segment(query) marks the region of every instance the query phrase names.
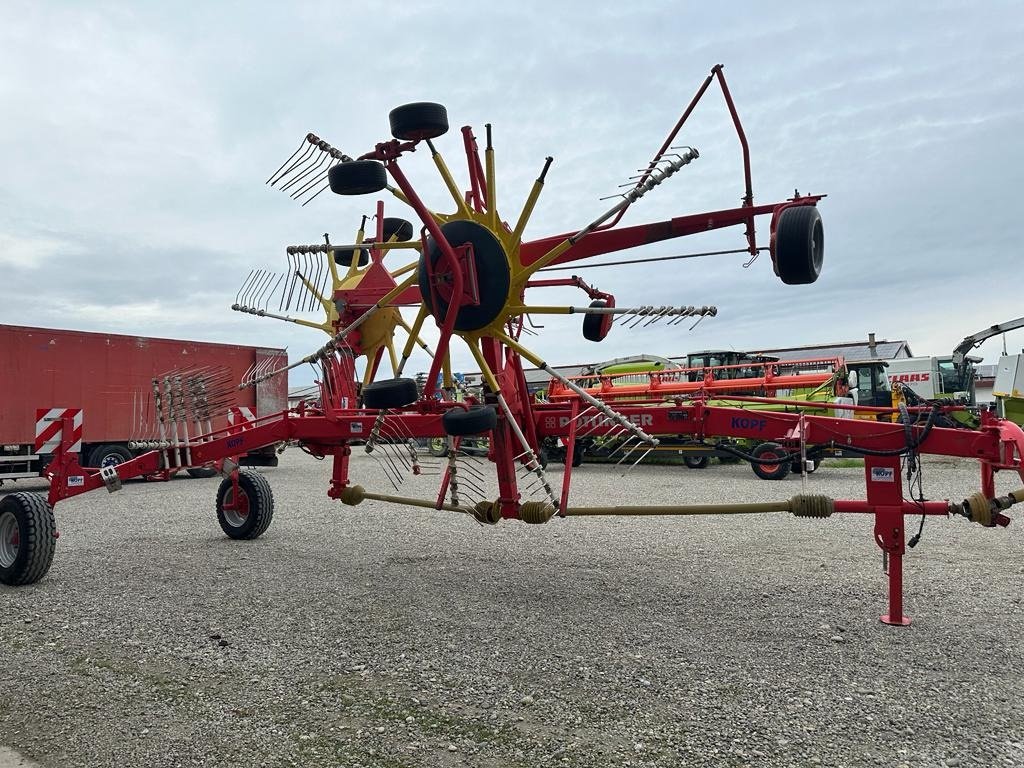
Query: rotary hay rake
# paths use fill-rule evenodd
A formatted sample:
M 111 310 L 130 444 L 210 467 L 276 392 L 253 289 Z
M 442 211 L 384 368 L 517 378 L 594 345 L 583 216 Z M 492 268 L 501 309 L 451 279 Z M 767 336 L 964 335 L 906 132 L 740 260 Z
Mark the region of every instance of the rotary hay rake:
M 585 338 L 603 340 L 617 315 L 638 326 L 715 316 L 714 306 L 617 307 L 614 295 L 599 291 L 577 277 L 544 279 L 537 273 L 591 257 L 709 230 L 742 225 L 749 260 L 768 250 L 776 273 L 786 284 L 814 283 L 822 267 L 823 231 L 817 205 L 823 195 L 799 196 L 772 204 L 754 205 L 747 142 L 720 66 L 714 67 L 658 151 L 607 211 L 576 231 L 534 240 L 522 239 L 553 160 L 548 157 L 514 224 L 507 224 L 498 213 L 495 149 L 488 124 L 483 161 L 471 127 L 461 129 L 470 187 L 463 194 L 434 142 L 449 130 L 445 108 L 433 103 L 409 104 L 391 111 L 392 138 L 354 160 L 312 133 L 267 182 L 306 204 L 328 188 L 343 196 L 387 191 L 411 208 L 420 222 L 419 237 L 410 223 L 386 217 L 379 201 L 369 236 L 365 216 L 352 243 L 289 246 L 284 276 L 261 270 L 250 273 L 235 299 L 234 310 L 322 329 L 331 336 L 326 344 L 285 369 L 251 371 L 240 386 L 250 386 L 303 364 L 317 367 L 321 398 L 290 410 L 195 437 L 161 430 L 155 449 L 119 466 L 86 471 L 69 448 L 70 423 L 47 472 L 51 480 L 49 498 L 19 492 L 0 501 L 0 580 L 12 585 L 38 581 L 51 566 L 56 536 L 52 508 L 58 501 L 99 488 L 119 490 L 123 480 L 175 468 L 185 456 L 224 474 L 215 503 L 221 528 L 233 539 L 253 539 L 267 530 L 273 515 L 273 497 L 265 476 L 238 468 L 238 455 L 260 446 L 295 440 L 310 454 L 334 459 L 328 496 L 353 506 L 369 500 L 459 513 L 486 525 L 509 519 L 543 524 L 555 516 L 745 514 L 787 511 L 797 516 L 823 518 L 835 513 L 872 513 L 875 539 L 888 561 L 889 607 L 883 622 L 909 624 L 901 606 L 906 515 L 960 515 L 986 526 L 1007 525 L 1004 509 L 1024 499 L 1024 489 L 997 498 L 994 473 L 1007 468 L 1023 475 L 1024 431 L 986 412 L 978 431 L 937 427 L 935 408 L 919 423 L 904 409 L 901 424 L 791 412 L 764 414 L 710 404 L 707 393 L 695 392 L 685 400 L 608 403 L 556 372 L 522 340 L 533 331 L 531 316 L 582 313 Z M 839 500 L 803 493 L 783 502 L 752 504 L 588 507 L 569 504 L 571 462 L 567 462 L 557 492 L 541 467 L 540 444 L 546 438 L 572 443 L 580 432 L 620 440 L 623 460 L 642 457 L 664 434 L 779 440 L 800 447 L 777 461 L 807 463 L 815 446 L 836 446 L 865 455 L 866 500 Z M 745 193 L 740 207 L 688 215 L 637 226 L 619 226 L 626 209 L 700 157 L 696 149 L 674 145 L 682 127 L 713 81 L 719 84 L 743 153 Z M 367 491 L 349 480 L 349 460 L 355 443 L 381 458 L 396 489 L 405 475 L 429 471 L 417 439 L 445 438 L 450 448 L 435 498 L 423 499 Z M 901 469 L 913 480 L 922 453 L 974 457 L 981 463 L 981 491 L 958 503 L 904 497 Z M 455 212 L 443 214 L 428 209 L 400 167 L 400 161 L 424 146 L 451 197 Z M 455 337 L 467 346 L 483 373 L 483 395 L 457 400 L 449 353 Z M 422 393 L 403 372 L 429 317 L 441 332 Z M 532 402 L 525 383 L 523 358 L 558 380 L 572 396 L 556 402 Z M 495 465 L 499 497 L 483 499 L 485 473 L 459 446 L 465 437 L 488 435 L 488 460 Z M 527 289 L 576 286 L 591 299 L 587 307 L 527 304 Z M 771 215 L 769 246 L 758 246 L 753 221 Z M 385 258 L 409 250 L 415 258 L 397 269 L 384 266 Z M 188 421 L 190 397 L 178 398 L 173 418 Z M 187 391 L 202 392 L 202 373 L 189 372 Z M 286 315 L 320 308 L 323 321 Z M 385 353 L 394 375 L 379 377 Z M 416 309 L 411 324 L 402 319 L 401 308 Z M 399 328 L 406 336 L 400 351 L 395 341 Z

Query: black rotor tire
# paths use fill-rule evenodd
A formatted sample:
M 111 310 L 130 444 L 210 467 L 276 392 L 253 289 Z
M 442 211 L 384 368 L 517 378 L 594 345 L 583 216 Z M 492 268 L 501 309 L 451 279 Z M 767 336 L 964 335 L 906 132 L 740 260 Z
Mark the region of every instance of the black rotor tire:
M 90 452 L 89 456 L 88 467 L 101 468 L 105 466 L 115 466 L 125 462 L 133 458 L 131 451 L 127 448 L 121 445 L 113 444 L 104 444 L 96 447 Z
M 821 216 L 815 205 L 803 205 L 784 209 L 781 213 L 777 224 L 774 247 L 777 270 L 783 282 L 790 285 L 814 283 L 822 270 L 824 250 L 824 236 Z
M 695 469 L 703 469 L 707 467 L 709 463 L 709 457 L 705 455 L 702 456 L 684 455 L 683 459 L 684 463 L 688 468 Z
M 472 245 L 478 292 L 479 304 L 461 306 L 456 315 L 454 331 L 474 331 L 485 327 L 498 317 L 509 298 L 510 272 L 507 256 L 501 244 L 487 228 L 475 222 L 466 220 L 449 221 L 440 228 L 442 233 L 451 246 L 458 247 L 468 243 Z M 428 238 L 425 250 L 419 260 L 418 283 L 423 302 L 435 317 L 442 321 L 447 313 L 450 302 L 439 295 L 438 307 L 434 306 L 427 269 L 427 259 L 434 269 L 441 261 L 441 249 L 432 238 Z
M 397 139 L 414 141 L 437 138 L 448 131 L 449 125 L 446 107 L 440 104 L 428 102 L 416 102 L 397 107 L 390 112 L 389 117 L 390 126 L 392 135 Z
M 0 501 L 0 535 L 17 536 L 16 543 L 10 539 L 0 543 L 0 583 L 13 586 L 37 583 L 50 569 L 55 552 L 57 531 L 52 508 L 44 496 L 38 493 L 18 492 L 3 497 Z M 14 529 L 10 528 L 12 517 Z
M 205 467 L 193 467 L 186 470 L 186 471 L 189 476 L 195 479 L 207 479 L 215 476 L 217 473 L 216 469 Z
M 244 511 L 238 510 L 225 510 L 224 505 L 229 495 L 233 493 L 233 485 L 231 477 L 224 478 L 219 487 L 216 500 L 218 522 L 226 535 L 235 540 L 249 540 L 257 538 L 265 532 L 271 523 L 274 511 L 274 501 L 270 484 L 262 474 L 253 470 L 243 469 L 239 471 L 238 483 L 240 492 L 244 495 L 247 507 Z
M 767 480 L 780 480 L 785 478 L 791 470 L 791 461 L 786 461 L 775 464 L 764 464 L 756 462 L 752 462 L 751 466 L 754 472 L 759 478 Z M 751 453 L 754 457 L 777 458 L 786 456 L 788 452 L 779 444 L 771 442 L 765 442 L 756 446 Z
M 415 231 L 412 223 L 404 219 L 395 217 L 386 217 L 383 221 L 383 235 L 384 241 L 389 241 L 393 236 L 399 242 L 406 242 L 412 239 Z
M 479 435 L 491 431 L 497 425 L 497 414 L 494 408 L 487 406 L 472 406 L 468 409 L 457 407 L 446 412 L 442 417 L 442 426 L 447 435 L 462 436 Z
M 341 266 L 347 267 L 351 266 L 354 255 L 354 249 L 331 249 L 334 256 L 335 263 Z M 370 260 L 370 254 L 368 249 L 364 248 L 359 248 L 358 267 L 366 266 Z
M 431 456 L 441 458 L 447 457 L 448 453 L 448 442 L 446 438 L 435 437 L 428 440 L 428 452 Z
M 365 387 L 362 391 L 363 407 L 371 409 L 382 409 L 401 408 L 409 405 L 417 401 L 419 395 L 415 380 L 407 378 L 399 378 L 395 379 L 386 379 L 373 382 Z
M 582 332 L 585 339 L 595 342 L 601 342 L 607 335 L 611 326 L 611 315 L 601 314 L 585 314 L 583 321 Z M 590 303 L 590 307 L 595 308 L 601 308 L 609 306 L 605 300 L 595 300 Z
M 329 186 L 333 192 L 340 195 L 360 195 L 373 193 L 383 190 L 387 185 L 387 173 L 383 164 L 376 160 L 355 160 L 336 164 L 331 167 L 328 173 Z

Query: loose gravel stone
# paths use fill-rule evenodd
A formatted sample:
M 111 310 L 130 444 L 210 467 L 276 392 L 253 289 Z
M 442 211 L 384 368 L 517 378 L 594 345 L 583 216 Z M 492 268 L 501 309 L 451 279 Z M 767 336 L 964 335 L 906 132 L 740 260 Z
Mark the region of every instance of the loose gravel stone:
M 271 529 L 255 542 L 225 539 L 212 509 L 218 479 L 126 484 L 121 493 L 89 493 L 57 506 L 61 536 L 53 569 L 37 586 L 0 589 L 0 745 L 47 768 L 145 766 L 536 766 L 1024 765 L 1024 661 L 1020 589 L 1022 525 L 989 531 L 960 520 L 928 519 L 921 542 L 906 558 L 906 609 L 915 621 L 908 629 L 881 625 L 886 585 L 869 518 L 853 514 L 808 521 L 783 514 L 694 518 L 570 518 L 535 527 L 515 522 L 486 527 L 459 515 L 366 502 L 352 509 L 326 499 L 331 467 L 289 450 L 279 468 L 267 470 L 278 507 Z M 777 500 L 800 492 L 801 480 L 760 481 L 747 466 L 635 467 L 626 478 L 610 466 L 585 464 L 573 473 L 574 505 Z M 963 498 L 978 489 L 978 469 L 969 463 L 927 461 L 924 474 L 929 498 Z M 825 465 L 808 480 L 808 490 L 843 498 L 863 498 L 863 471 Z M 351 476 L 368 488 L 391 492 L 376 460 L 356 452 Z M 436 477 L 410 477 L 401 493 L 428 497 L 436 488 Z M 1001 492 L 1015 487 L 1012 478 L 999 476 Z

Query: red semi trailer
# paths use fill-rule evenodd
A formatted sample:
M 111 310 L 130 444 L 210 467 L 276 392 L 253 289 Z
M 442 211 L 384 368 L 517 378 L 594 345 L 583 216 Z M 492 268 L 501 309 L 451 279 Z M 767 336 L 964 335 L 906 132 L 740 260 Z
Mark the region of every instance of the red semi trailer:
M 150 401 L 153 380 L 171 371 L 215 366 L 237 382 L 254 366 L 279 368 L 287 365 L 287 353 L 281 349 L 30 327 L 0 325 L 0 481 L 39 476 L 49 461 L 53 449 L 47 440 L 46 426 L 63 415 L 72 415 L 82 427 L 80 454 L 82 463 L 95 467 L 122 462 L 146 451 L 131 444 L 153 427 Z M 237 393 L 235 416 L 246 419 L 278 412 L 287 408 L 287 378 L 275 377 Z M 242 464 L 274 466 L 278 461 L 272 445 L 242 457 Z M 229 422 L 226 409 L 213 418 L 213 427 L 223 427 Z M 202 477 L 212 470 L 196 469 L 189 473 Z

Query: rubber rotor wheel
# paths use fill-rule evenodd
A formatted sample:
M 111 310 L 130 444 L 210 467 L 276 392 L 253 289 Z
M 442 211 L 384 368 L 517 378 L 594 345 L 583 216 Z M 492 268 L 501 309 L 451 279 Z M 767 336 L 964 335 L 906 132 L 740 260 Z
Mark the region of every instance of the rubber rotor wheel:
M 822 218 L 815 205 L 803 205 L 784 209 L 780 214 L 776 229 L 774 247 L 774 256 L 778 273 L 783 282 L 787 284 L 809 284 L 815 282 L 819 276 L 823 265 L 824 241 Z
M 383 190 L 387 185 L 387 175 L 384 165 L 376 160 L 356 160 L 347 162 L 338 163 L 329 169 L 328 176 L 329 184 L 332 192 L 341 195 L 360 195 L 373 193 Z
M 269 483 L 263 475 L 253 470 L 244 469 L 239 471 L 238 482 L 240 497 L 237 507 L 230 507 L 234 502 L 234 489 L 231 477 L 224 478 L 219 487 L 216 500 L 218 522 L 226 535 L 235 540 L 249 540 L 257 538 L 265 532 L 272 521 L 274 510 L 273 494 Z
M 0 501 L 0 582 L 12 586 L 31 584 L 39 581 L 50 569 L 55 551 L 57 531 L 52 508 L 44 496 L 38 493 L 18 492 L 3 497 Z
M 195 479 L 207 479 L 215 476 L 217 473 L 216 469 L 205 467 L 193 467 L 186 470 L 186 471 L 189 476 Z
M 703 469 L 707 467 L 709 463 L 709 456 L 684 456 L 683 459 L 684 463 L 688 468 L 695 469 Z
M 419 396 L 415 380 L 407 378 L 399 378 L 395 379 L 387 379 L 373 382 L 362 389 L 363 406 L 370 409 L 384 409 L 401 408 L 416 402 Z
M 355 249 L 332 249 L 333 256 L 336 264 L 346 267 L 350 267 L 355 253 Z M 368 249 L 364 248 L 359 248 L 358 265 L 360 267 L 366 266 L 370 260 L 370 254 Z
M 608 314 L 586 314 L 584 317 L 582 330 L 584 338 L 590 341 L 599 342 L 605 338 L 610 330 L 612 321 L 612 315 Z M 603 308 L 608 306 L 607 302 L 603 300 L 595 300 L 590 303 L 590 308 Z
M 386 242 L 393 237 L 399 242 L 406 242 L 412 239 L 414 235 L 414 228 L 412 223 L 404 219 L 395 217 L 386 217 L 383 221 L 383 237 Z
M 390 112 L 389 117 L 390 126 L 392 135 L 397 139 L 415 141 L 436 138 L 446 133 L 449 128 L 448 118 L 446 108 L 440 104 L 428 102 L 416 102 L 397 107 Z
M 791 470 L 791 461 L 785 461 L 773 464 L 761 463 L 754 461 L 751 465 L 754 472 L 759 478 L 767 480 L 780 480 L 785 478 Z M 779 444 L 767 441 L 756 446 L 751 453 L 754 457 L 768 459 L 776 459 L 786 456 L 788 452 Z
M 133 458 L 131 451 L 122 445 L 112 444 L 104 444 L 98 446 L 91 451 L 89 456 L 88 467 L 101 468 L 108 466 L 115 466 L 128 461 Z
M 472 406 L 468 409 L 454 408 L 442 415 L 442 426 L 446 433 L 453 436 L 462 436 L 479 435 L 492 430 L 497 424 L 497 414 L 494 408 L 487 406 Z
M 476 271 L 478 304 L 461 306 L 457 312 L 454 327 L 455 331 L 474 331 L 484 328 L 498 317 L 509 298 L 510 280 L 510 270 L 506 254 L 501 244 L 487 228 L 475 222 L 466 220 L 455 220 L 442 225 L 441 232 L 453 249 L 468 244 L 472 246 L 474 267 Z M 419 260 L 418 283 L 423 303 L 439 322 L 443 322 L 449 306 L 451 297 L 442 296 L 442 290 L 450 285 L 445 272 L 438 274 L 440 263 L 447 269 L 447 262 L 441 261 L 441 249 L 432 238 L 428 238 L 425 250 Z M 436 308 L 427 271 L 428 258 L 433 271 L 438 301 Z

